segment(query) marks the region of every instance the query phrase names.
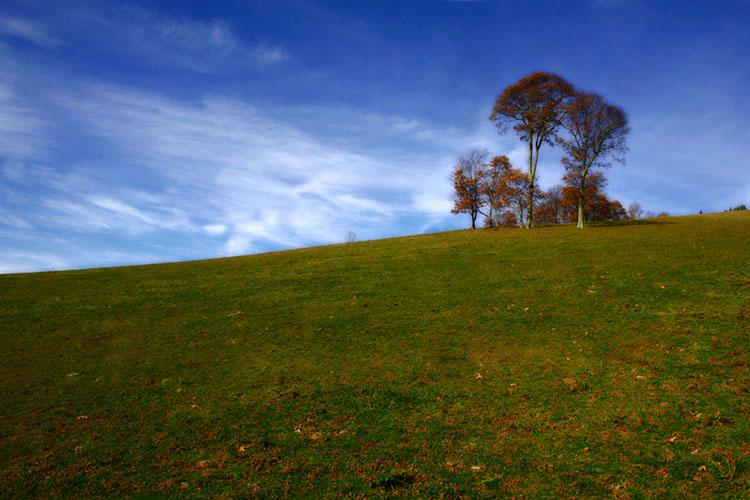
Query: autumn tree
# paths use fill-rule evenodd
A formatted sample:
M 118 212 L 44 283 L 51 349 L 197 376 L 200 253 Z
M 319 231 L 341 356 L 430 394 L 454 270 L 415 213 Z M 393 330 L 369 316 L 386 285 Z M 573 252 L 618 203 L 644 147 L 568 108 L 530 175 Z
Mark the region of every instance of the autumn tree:
M 518 219 L 514 212 L 507 211 L 502 213 L 502 214 L 499 218 L 499 225 L 505 227 L 514 227 L 518 225 Z
M 487 150 L 471 149 L 457 159 L 457 163 L 452 176 L 454 187 L 454 206 L 451 213 L 468 213 L 471 219 L 472 229 L 476 229 L 476 221 L 479 214 L 487 216 L 483 210 L 484 198 L 482 191 L 482 181 L 485 174 L 484 169 L 488 154 Z
M 587 177 L 592 169 L 608 167 L 612 160 L 624 163 L 624 154 L 627 150 L 626 139 L 629 132 L 627 115 L 622 109 L 605 101 L 599 94 L 577 92 L 574 97 L 563 105 L 562 124 L 567 132 L 566 136 L 557 138 L 567 155 L 561 160 L 567 172 L 575 175 L 578 181 L 577 228 L 584 228 L 585 194 Z
M 521 219 L 524 227 L 533 227 L 534 200 L 537 191 L 536 178 L 540 149 L 546 144 L 552 146 L 562 119 L 563 109 L 575 92 L 572 85 L 556 74 L 544 72 L 534 72 L 505 88 L 497 98 L 489 118 L 494 121 L 503 134 L 511 125 L 521 141 L 527 142 L 528 148 L 527 199 L 525 204 L 526 216 Z
M 480 185 L 480 192 L 487 211 L 485 222 L 485 227 L 495 227 L 500 222 L 500 215 L 503 208 L 505 183 L 504 179 L 508 168 L 512 168 L 508 157 L 503 155 L 493 157 L 484 169 Z
M 586 222 L 600 222 L 626 219 L 626 212 L 619 201 L 609 199 L 603 191 L 606 181 L 602 172 L 593 172 L 589 174 L 589 178 L 585 185 L 583 201 L 584 208 L 583 212 Z M 580 198 L 580 187 L 579 172 L 568 172 L 563 178 L 565 184 L 562 189 L 561 212 L 561 217 L 564 222 L 576 222 L 578 218 Z
M 556 224 L 560 223 L 561 217 L 561 205 L 563 198 L 562 189 L 563 191 L 563 185 L 557 185 L 541 193 L 541 199 L 540 203 L 536 205 L 534 212 L 534 220 L 539 224 Z
M 533 206 L 533 202 L 539 199 L 541 194 L 538 187 L 531 188 L 530 185 L 529 177 L 519 169 L 510 167 L 512 168 L 507 169 L 503 178 L 503 195 L 501 199 L 503 206 L 517 214 L 517 218 L 522 227 L 530 228 L 529 213 L 529 208 Z
M 513 167 L 506 156 L 499 156 L 494 159 L 494 166 L 497 170 L 495 177 L 497 184 L 494 190 L 500 195 L 495 198 L 494 211 L 495 217 L 498 222 L 505 222 L 501 224 L 506 226 L 510 218 L 505 215 L 510 212 L 514 214 L 514 218 L 523 226 L 527 215 L 529 185 L 528 176 L 520 170 Z M 535 188 L 533 192 L 533 199 L 537 201 L 540 197 L 539 189 Z

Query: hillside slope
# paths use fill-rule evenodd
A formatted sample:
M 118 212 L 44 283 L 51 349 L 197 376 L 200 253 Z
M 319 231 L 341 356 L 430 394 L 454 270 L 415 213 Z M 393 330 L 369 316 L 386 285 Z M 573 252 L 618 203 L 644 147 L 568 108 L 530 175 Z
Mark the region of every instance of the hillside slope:
M 0 277 L 0 497 L 61 494 L 112 495 L 139 493 L 206 495 L 436 494 L 602 495 L 607 494 L 750 495 L 750 213 L 731 213 L 586 228 L 552 227 L 532 230 L 462 231 L 199 262 Z

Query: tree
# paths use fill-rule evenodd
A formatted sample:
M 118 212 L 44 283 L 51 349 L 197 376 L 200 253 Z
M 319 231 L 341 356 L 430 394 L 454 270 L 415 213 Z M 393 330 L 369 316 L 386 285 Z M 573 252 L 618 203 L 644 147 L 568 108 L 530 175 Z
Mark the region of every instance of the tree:
M 529 152 L 528 162 L 526 216 L 523 225 L 528 228 L 533 227 L 533 210 L 536 185 L 536 175 L 540 149 L 545 144 L 552 146 L 561 121 L 564 106 L 575 93 L 573 86 L 561 77 L 553 73 L 535 72 L 505 88 L 497 98 L 489 118 L 496 123 L 501 133 L 506 133 L 508 125 L 512 125 L 520 140 L 527 143 Z
M 534 219 L 536 223 L 545 224 L 556 224 L 560 223 L 561 217 L 561 204 L 563 199 L 562 186 L 558 184 L 547 191 L 541 193 L 541 201 L 536 207 L 534 211 Z
M 643 215 L 643 210 L 640 204 L 635 201 L 628 206 L 627 211 L 627 218 L 633 220 L 640 219 Z
M 507 156 L 495 156 L 485 167 L 482 172 L 479 190 L 483 203 L 487 208 L 487 214 L 484 220 L 485 227 L 495 227 L 497 223 L 496 211 L 501 208 L 500 204 L 502 200 L 502 177 L 505 170 L 510 164 Z
M 582 229 L 584 225 L 585 195 L 585 186 L 588 174 L 594 168 L 604 168 L 610 166 L 609 160 L 624 162 L 624 154 L 627 150 L 626 138 L 629 132 L 627 115 L 622 109 L 605 101 L 599 94 L 577 92 L 573 98 L 564 104 L 563 109 L 562 125 L 568 133 L 565 137 L 558 137 L 558 141 L 566 152 L 562 162 L 567 172 L 576 174 L 578 180 L 577 227 Z
M 610 220 L 623 220 L 627 219 L 627 214 L 624 208 L 620 202 L 616 200 L 610 201 Z
M 601 172 L 594 172 L 589 175 L 589 181 L 585 184 L 584 197 L 584 212 L 587 222 L 601 222 L 626 219 L 626 212 L 619 201 L 611 200 L 604 194 L 603 189 L 606 184 L 606 180 Z M 580 195 L 579 187 L 580 185 L 579 174 L 575 172 L 568 172 L 563 178 L 565 185 L 562 189 L 561 212 L 562 221 L 571 223 L 577 221 Z
M 561 214 L 562 220 L 566 223 L 573 223 L 577 221 L 579 200 L 580 194 L 579 190 L 580 184 L 579 173 L 574 171 L 569 171 L 563 177 L 564 185 L 562 189 Z M 589 175 L 588 182 L 585 183 L 583 200 L 584 202 L 584 214 L 590 217 L 594 211 L 594 207 L 606 184 L 606 180 L 601 172 L 594 172 Z
M 518 169 L 513 167 L 508 163 L 501 178 L 501 196 L 499 202 L 499 209 L 507 209 L 516 214 L 518 222 L 524 227 L 528 227 L 528 210 L 530 198 L 528 193 L 532 193 L 531 201 L 539 199 L 540 193 L 538 188 L 530 189 L 528 176 Z
M 515 214 L 510 211 L 506 211 L 501 215 L 499 224 L 504 227 L 514 227 L 518 225 L 518 220 Z
M 472 229 L 476 229 L 476 220 L 479 214 L 486 215 L 482 210 L 484 200 L 481 187 L 485 164 L 488 154 L 487 150 L 471 149 L 457 159 L 457 164 L 452 177 L 455 192 L 452 213 L 468 213 L 471 218 Z

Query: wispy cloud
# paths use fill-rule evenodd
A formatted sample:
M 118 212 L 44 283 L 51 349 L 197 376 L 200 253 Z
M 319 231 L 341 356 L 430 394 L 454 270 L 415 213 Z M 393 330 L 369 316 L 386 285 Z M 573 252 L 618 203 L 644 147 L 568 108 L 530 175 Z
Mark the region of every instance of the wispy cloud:
M 99 87 L 75 101 L 76 107 L 87 111 L 79 118 L 95 132 L 121 148 L 131 169 L 151 169 L 168 178 L 172 194 L 166 194 L 170 205 L 180 209 L 205 226 L 226 228 L 230 238 L 240 236 L 260 242 L 289 246 L 307 243 L 336 241 L 351 226 L 379 226 L 421 206 L 413 201 L 433 184 L 429 181 L 435 176 L 434 158 L 425 159 L 425 164 L 409 164 L 411 158 L 391 157 L 387 163 L 360 152 L 329 145 L 296 128 L 267 117 L 251 106 L 222 98 L 207 98 L 196 104 L 184 104 L 159 96 L 110 87 Z M 146 221 L 150 220 L 130 208 L 109 202 L 105 207 L 98 198 L 98 207 Z M 219 236 L 225 232 L 211 229 L 208 234 Z M 196 207 L 195 200 L 206 200 Z
M 74 10 L 69 16 L 71 23 L 75 24 L 83 35 L 71 34 L 102 41 L 96 50 L 137 56 L 137 63 L 146 66 L 173 66 L 207 74 L 233 72 L 255 68 L 259 69 L 279 64 L 290 58 L 289 52 L 280 44 L 275 44 L 262 37 L 247 39 L 240 34 L 224 19 L 200 20 L 170 17 L 160 13 L 131 5 L 125 5 L 116 10 Z
M 63 44 L 59 39 L 49 34 L 45 26 L 40 23 L 26 19 L 17 17 L 0 18 L 0 37 L 17 37 L 43 47 L 55 47 Z
M 130 26 L 124 33 L 133 50 L 143 51 L 160 60 L 202 72 L 211 72 L 232 65 L 246 66 L 247 64 L 270 65 L 279 63 L 288 56 L 282 46 L 273 46 L 261 40 L 253 45 L 245 43 L 226 22 L 219 20 L 204 22 L 169 19 L 157 19 L 146 23 Z
M 42 270 L 60 270 L 72 267 L 71 263 L 55 255 L 36 252 L 28 252 L 0 249 L 0 274 L 30 272 Z
M 349 230 L 355 230 L 361 238 L 391 235 L 400 223 L 418 230 L 427 216 L 433 223 L 449 217 L 446 208 L 449 187 L 446 180 L 452 155 L 440 150 L 434 154 L 416 153 L 408 147 L 385 155 L 368 145 L 338 145 L 263 113 L 245 102 L 219 97 L 207 97 L 197 102 L 182 102 L 156 94 L 114 86 L 90 85 L 59 92 L 57 104 L 75 127 L 108 147 L 97 160 L 110 166 L 97 172 L 74 166 L 49 170 L 32 157 L 24 159 L 28 163 L 7 163 L 2 174 L 15 185 L 33 184 L 39 188 L 20 202 L 38 206 L 28 220 L 6 218 L 5 224 L 19 227 L 88 234 L 115 234 L 122 239 L 163 232 L 180 233 L 214 242 L 214 253 L 227 255 L 342 241 Z M 419 141 L 418 135 L 426 126 L 416 120 L 397 117 L 378 117 L 370 126 L 384 134 L 400 133 L 404 141 Z M 144 176 L 154 179 L 146 190 L 136 187 Z M 344 118 L 355 120 L 359 113 Z M 381 130 L 383 122 L 392 125 Z
M 45 142 L 43 129 L 44 124 L 38 112 L 17 96 L 12 87 L 4 83 L 0 76 L 0 153 L 11 158 L 31 158 L 38 157 L 42 150 Z M 19 162 L 5 164 L 6 173 L 12 170 L 18 174 Z

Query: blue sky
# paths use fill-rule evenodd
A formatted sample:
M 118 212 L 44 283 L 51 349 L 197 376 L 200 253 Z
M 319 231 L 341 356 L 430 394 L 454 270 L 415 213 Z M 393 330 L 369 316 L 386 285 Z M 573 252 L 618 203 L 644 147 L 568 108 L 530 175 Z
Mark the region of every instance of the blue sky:
M 611 0 L 561 1 L 289 2 L 20 2 L 4 0 L 0 12 L 0 273 L 169 261 L 233 255 L 344 241 L 349 230 L 366 239 L 467 227 L 467 217 L 450 215 L 450 173 L 455 157 L 470 147 L 485 147 L 523 166 L 523 146 L 512 135 L 500 136 L 487 118 L 496 95 L 508 84 L 536 69 L 558 72 L 580 88 L 597 91 L 629 112 L 632 129 L 627 164 L 608 170 L 608 193 L 626 204 L 637 200 L 647 210 L 681 214 L 719 210 L 750 201 L 750 58 L 750 2 Z M 539 162 L 542 187 L 560 183 L 559 149 L 545 149 Z

